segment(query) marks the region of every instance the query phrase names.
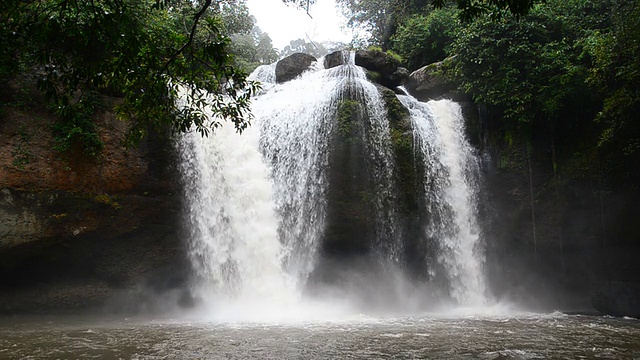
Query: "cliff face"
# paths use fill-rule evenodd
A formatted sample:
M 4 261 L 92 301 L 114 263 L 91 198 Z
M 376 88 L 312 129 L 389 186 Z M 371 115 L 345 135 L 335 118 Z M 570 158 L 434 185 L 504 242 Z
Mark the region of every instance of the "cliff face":
M 558 159 L 554 167 L 552 150 L 541 138 L 528 155 L 524 148 L 511 148 L 503 144 L 487 144 L 486 190 L 487 200 L 485 218 L 488 230 L 488 269 L 497 295 L 523 302 L 529 305 L 569 309 L 587 309 L 593 306 L 603 312 L 621 314 L 602 305 L 595 298 L 602 298 L 601 292 L 611 288 L 610 283 L 628 283 L 631 289 L 638 286 L 632 283 L 640 283 L 640 264 L 637 260 L 640 244 L 637 240 L 640 227 L 637 221 L 640 195 L 633 187 L 613 183 L 606 173 L 600 172 L 596 162 L 585 164 L 575 163 L 582 156 L 576 148 L 571 149 L 578 154 Z M 640 314 L 640 307 L 633 314 L 627 310 L 626 315 Z
M 3 106 L 0 120 L 0 186 L 0 312 L 41 311 L 103 307 L 107 305 L 146 308 L 158 306 L 156 294 L 170 292 L 180 295 L 186 281 L 184 252 L 179 237 L 179 200 L 171 171 L 171 146 L 169 141 L 151 137 L 143 142 L 140 147 L 127 150 L 120 145 L 126 126 L 108 112 L 97 114 L 95 119 L 104 148 L 98 157 L 87 157 L 77 150 L 63 153 L 53 150 L 53 139 L 49 130 L 54 120 L 44 108 L 40 107 L 38 99 L 18 106 Z

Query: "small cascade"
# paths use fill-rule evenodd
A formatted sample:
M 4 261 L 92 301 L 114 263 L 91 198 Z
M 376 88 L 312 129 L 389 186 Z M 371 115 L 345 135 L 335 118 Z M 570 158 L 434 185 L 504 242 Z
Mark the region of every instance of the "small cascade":
M 435 241 L 439 247 L 437 257 L 439 268 L 435 265 L 430 268 L 436 278 L 443 274 L 447 279 L 451 296 L 457 303 L 467 305 L 481 305 L 486 303 L 485 284 L 483 272 L 483 252 L 481 234 L 476 215 L 477 211 L 479 162 L 467 140 L 464 133 L 464 122 L 460 106 L 449 100 L 431 101 L 427 103 L 421 103 L 409 96 L 401 96 L 401 101 L 410 109 L 412 122 L 414 127 L 414 143 L 425 162 L 425 179 L 424 183 L 429 220 L 426 228 L 428 241 Z

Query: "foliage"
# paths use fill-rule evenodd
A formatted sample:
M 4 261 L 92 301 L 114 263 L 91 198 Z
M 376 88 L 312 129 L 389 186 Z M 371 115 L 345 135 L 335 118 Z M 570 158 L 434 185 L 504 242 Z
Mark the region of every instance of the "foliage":
M 159 130 L 168 126 L 175 132 L 197 131 L 205 136 L 224 120 L 231 120 L 240 132 L 250 123 L 249 98 L 257 89 L 257 84 L 247 81 L 245 73 L 233 65 L 229 50 L 230 39 L 225 35 L 225 26 L 220 14 L 228 2 L 208 0 L 196 1 L 128 0 L 79 1 L 59 0 L 27 1 L 10 0 L 0 8 L 1 25 L 0 76 L 14 75 L 17 68 L 28 72 L 35 68 L 39 78 L 39 86 L 61 117 L 61 123 L 54 128 L 58 139 L 85 139 L 84 147 L 93 151 L 99 148 L 90 124 L 91 97 L 98 92 L 121 96 L 121 100 L 115 110 L 120 118 L 129 121 L 130 127 L 126 140 L 128 144 L 137 143 L 150 129 Z M 65 140 L 58 143 L 60 148 L 68 148 Z
M 224 25 L 224 33 L 229 34 L 250 34 L 255 26 L 255 19 L 249 14 L 249 10 L 246 4 L 246 0 L 238 0 L 231 2 L 220 2 L 220 16 Z
M 475 1 L 463 0 L 456 0 L 457 7 L 460 11 L 459 16 L 462 21 L 469 22 L 488 14 L 492 19 L 499 19 L 510 15 L 518 18 L 528 14 L 536 3 L 546 2 L 544 0 L 479 0 Z M 432 0 L 432 3 L 435 8 L 442 8 L 452 1 L 442 0 Z
M 621 0 L 613 0 L 611 8 L 612 27 L 593 32 L 584 42 L 586 52 L 594 59 L 589 75 L 589 81 L 594 88 L 601 89 L 605 97 L 602 109 L 596 118 L 604 127 L 598 144 L 620 160 L 621 169 L 616 170 L 624 173 L 635 172 L 637 177 L 640 154 L 640 124 L 637 119 L 640 109 L 640 46 L 640 6 L 637 1 Z
M 229 53 L 233 55 L 233 64 L 237 67 L 249 73 L 253 71 L 257 66 L 267 64 L 274 62 L 278 59 L 278 52 L 273 48 L 272 41 L 268 34 L 255 25 L 255 19 L 250 14 L 245 0 L 238 0 L 237 2 L 223 3 L 221 10 L 221 16 L 224 23 L 224 27 L 225 33 L 230 34 L 231 43 L 229 45 Z
M 367 47 L 367 50 L 372 51 L 376 51 L 384 53 L 394 61 L 399 64 L 404 63 L 404 61 L 403 57 L 394 51 L 392 50 L 384 50 L 380 47 L 378 46 L 372 45 Z
M 589 62 L 583 55 L 580 40 L 584 29 L 577 28 L 577 24 L 565 22 L 567 4 L 560 1 L 550 1 L 547 5 L 538 7 L 528 16 L 518 21 L 501 20 L 495 21 L 487 17 L 478 20 L 466 27 L 461 28 L 451 48 L 451 53 L 457 55 L 449 64 L 448 74 L 455 79 L 463 90 L 473 95 L 475 100 L 481 103 L 498 107 L 513 128 L 528 129 L 535 118 L 554 119 L 568 107 L 580 104 L 588 109 L 593 98 L 585 84 Z M 585 13 L 585 1 L 576 1 L 570 10 L 575 17 Z
M 343 100 L 339 103 L 337 112 L 338 126 L 338 133 L 350 141 L 352 140 L 353 124 L 355 118 L 356 118 L 360 105 L 358 101 L 352 100 Z
M 234 56 L 234 61 L 235 65 L 249 73 L 253 71 L 257 66 L 272 63 L 278 60 L 278 52 L 273 48 L 272 41 L 268 34 L 261 31 L 260 27 L 254 26 L 250 34 L 235 34 L 231 35 L 232 42 L 230 46 L 230 51 Z
M 94 197 L 93 200 L 96 203 L 109 206 L 115 210 L 119 210 L 123 207 L 122 206 L 110 196 L 107 194 L 102 193 L 104 194 L 99 194 Z
M 289 44 L 280 52 L 280 57 L 285 57 L 295 53 L 304 53 L 309 54 L 317 58 L 325 55 L 329 53 L 329 50 L 325 48 L 322 43 L 310 42 L 300 38 L 300 39 L 291 40 Z
M 403 22 L 409 16 L 419 14 L 426 16 L 433 6 L 437 9 L 448 7 L 453 3 L 458 10 L 458 17 L 465 22 L 469 22 L 484 15 L 489 15 L 495 19 L 510 15 L 517 17 L 525 16 L 535 4 L 546 0 L 458 0 L 454 1 L 448 0 L 336 0 L 347 18 L 347 26 L 362 34 L 369 34 L 369 38 L 365 39 L 364 43 L 380 45 L 384 48 L 389 48 L 391 37 L 395 34 L 399 24 Z M 283 0 L 284 2 L 294 4 L 308 10 L 310 5 L 316 2 L 316 0 Z
M 412 15 L 402 22 L 394 36 L 391 39 L 391 48 L 399 53 L 406 61 L 407 66 L 412 69 L 416 69 L 422 66 L 442 60 L 447 56 L 446 48 L 453 40 L 459 25 L 456 19 L 458 12 L 455 8 L 450 7 L 432 11 L 425 15 L 420 13 Z
M 13 157 L 12 165 L 19 170 L 24 170 L 26 165 L 30 164 L 33 157 L 33 155 L 30 149 L 31 134 L 29 134 L 27 130 L 24 126 L 20 126 L 17 133 L 19 139 L 17 144 L 12 152 Z
M 73 104 L 63 103 L 67 100 L 66 96 L 61 98 L 54 108 L 54 113 L 60 118 L 52 125 L 52 131 L 54 138 L 54 149 L 64 153 L 76 146 L 80 146 L 83 154 L 96 157 L 102 149 L 103 145 L 92 118 L 98 105 L 98 100 L 94 93 L 84 97 Z

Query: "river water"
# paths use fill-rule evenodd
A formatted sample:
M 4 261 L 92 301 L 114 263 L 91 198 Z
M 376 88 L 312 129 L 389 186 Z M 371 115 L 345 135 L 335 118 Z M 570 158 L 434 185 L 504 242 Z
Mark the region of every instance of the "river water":
M 633 319 L 554 314 L 468 315 L 463 314 L 431 315 L 375 318 L 362 315 L 357 315 L 326 321 L 268 323 L 203 321 L 193 318 L 170 319 L 42 317 L 38 318 L 0 318 L 0 359 L 595 359 L 640 359 L 640 321 Z

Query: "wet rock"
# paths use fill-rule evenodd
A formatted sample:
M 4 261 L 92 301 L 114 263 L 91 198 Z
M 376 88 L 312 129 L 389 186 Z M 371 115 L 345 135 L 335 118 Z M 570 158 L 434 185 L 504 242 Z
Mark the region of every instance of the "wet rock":
M 364 68 L 369 71 L 368 76 L 370 80 L 390 88 L 394 88 L 404 84 L 407 80 L 409 74 L 408 70 L 400 66 L 400 61 L 392 56 L 381 51 L 377 50 L 360 50 L 355 52 L 355 64 Z
M 440 73 L 443 63 L 443 61 L 427 65 L 411 73 L 408 78 L 405 87 L 409 93 L 420 100 L 438 99 L 443 97 L 454 88 L 445 81 Z
M 317 59 L 309 54 L 299 53 L 295 53 L 277 62 L 275 71 L 276 79 L 276 83 L 283 83 L 294 79 L 300 75 L 311 66 L 312 63 L 317 61 Z
M 324 68 L 328 69 L 342 65 L 347 64 L 348 60 L 349 52 L 344 50 L 340 50 L 329 54 L 324 57 Z

